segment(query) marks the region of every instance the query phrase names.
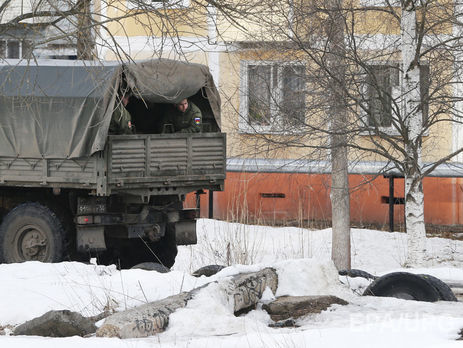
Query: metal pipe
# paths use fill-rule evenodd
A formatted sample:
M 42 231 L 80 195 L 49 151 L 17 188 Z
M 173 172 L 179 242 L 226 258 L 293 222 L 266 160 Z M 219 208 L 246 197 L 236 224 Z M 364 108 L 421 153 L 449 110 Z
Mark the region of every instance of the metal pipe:
M 211 220 L 213 217 L 213 191 L 211 190 L 209 190 L 209 215 L 208 215 Z
M 394 194 L 394 177 L 390 176 L 392 177 L 389 177 L 389 228 L 390 232 L 393 232 L 394 228 L 394 205 L 395 201 Z

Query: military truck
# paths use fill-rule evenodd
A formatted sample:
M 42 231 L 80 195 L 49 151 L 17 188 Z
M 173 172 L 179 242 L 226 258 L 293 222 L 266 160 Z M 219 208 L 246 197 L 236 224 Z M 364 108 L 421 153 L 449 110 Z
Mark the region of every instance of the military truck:
M 39 61 L 38 63 L 6 65 L 0 67 L 0 262 L 9 263 L 35 260 L 46 262 L 87 259 L 95 255 L 102 264 L 115 263 L 123 269 L 142 262 L 153 261 L 170 268 L 175 262 L 178 245 L 196 244 L 196 225 L 197 209 L 183 209 L 184 195 L 199 190 L 222 190 L 225 177 L 225 158 L 226 136 L 220 130 L 220 99 L 209 70 L 203 65 L 160 59 L 126 64 L 101 64 L 86 62 Z M 159 121 L 171 105 L 187 97 L 202 110 L 202 133 L 165 133 L 160 130 Z M 120 94 L 130 90 L 131 97 L 127 107 L 136 130 L 133 134 L 113 135 L 107 133 L 115 108 L 120 107 Z

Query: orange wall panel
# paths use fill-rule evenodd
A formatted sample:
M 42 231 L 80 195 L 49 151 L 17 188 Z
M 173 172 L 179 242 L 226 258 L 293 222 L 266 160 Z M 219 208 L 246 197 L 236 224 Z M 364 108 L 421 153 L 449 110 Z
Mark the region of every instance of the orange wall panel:
M 259 173 L 229 172 L 225 184 L 225 190 L 221 192 L 214 192 L 214 218 L 248 222 L 295 221 L 304 220 L 331 221 L 331 208 L 329 196 L 330 190 L 330 175 L 320 174 Z M 349 181 L 351 192 L 351 222 L 358 224 L 376 224 L 382 226 L 387 226 L 389 222 L 389 206 L 387 202 L 389 194 L 389 179 L 381 176 L 349 175 Z M 425 222 L 440 225 L 453 225 L 463 223 L 463 179 L 457 178 L 437 178 L 433 177 L 424 179 L 423 186 L 425 197 Z M 397 177 L 394 181 L 394 198 L 404 198 L 404 180 Z M 396 204 L 394 208 L 394 223 L 404 224 L 404 204 Z M 208 217 L 208 194 L 201 195 L 201 216 Z M 195 194 L 188 194 L 185 206 L 190 207 L 195 207 Z

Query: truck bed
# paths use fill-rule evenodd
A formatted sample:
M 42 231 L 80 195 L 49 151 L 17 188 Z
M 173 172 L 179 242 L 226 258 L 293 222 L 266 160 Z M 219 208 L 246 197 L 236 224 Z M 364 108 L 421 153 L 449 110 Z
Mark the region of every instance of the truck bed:
M 169 134 L 113 135 L 108 137 L 107 145 L 104 151 L 98 152 L 87 158 L 69 159 L 41 159 L 0 157 L 0 186 L 49 187 L 78 188 L 95 190 L 96 195 L 108 195 L 114 192 L 131 192 L 137 189 L 149 189 L 151 195 L 162 194 L 184 193 L 203 188 L 220 189 L 224 182 L 226 166 L 225 133 L 200 133 L 188 134 L 177 133 Z
M 225 133 L 196 133 L 190 134 L 176 133 L 172 134 L 122 136 L 110 136 L 108 150 L 111 155 L 108 162 L 108 186 L 112 191 L 116 190 L 140 187 L 148 187 L 161 191 L 173 186 L 178 187 L 197 187 L 211 186 L 223 184 L 225 177 L 226 162 L 225 143 Z

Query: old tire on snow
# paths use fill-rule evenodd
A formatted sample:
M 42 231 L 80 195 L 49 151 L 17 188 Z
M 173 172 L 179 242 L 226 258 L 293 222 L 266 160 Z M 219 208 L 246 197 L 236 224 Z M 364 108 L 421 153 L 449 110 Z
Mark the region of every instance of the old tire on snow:
M 435 277 L 427 274 L 420 274 L 419 276 L 423 278 L 435 288 L 439 294 L 440 300 L 445 301 L 458 301 L 456 297 L 450 287 L 445 283 L 438 278 Z
M 437 302 L 440 298 L 439 293 L 431 283 L 419 275 L 405 272 L 394 272 L 380 277 L 371 283 L 366 289 L 363 294 L 365 296 L 393 297 L 403 299 L 430 302 Z
M 32 260 L 44 262 L 57 262 L 62 261 L 64 246 L 64 237 L 65 231 L 60 220 L 55 213 L 45 206 L 39 203 L 28 202 L 19 205 L 10 211 L 5 217 L 0 226 L 0 261 L 6 263 L 22 262 Z

